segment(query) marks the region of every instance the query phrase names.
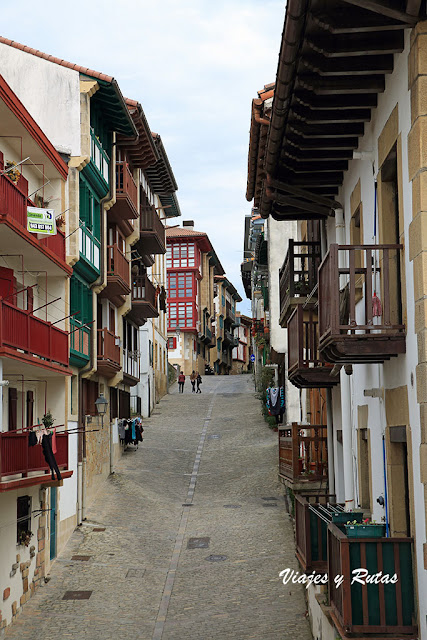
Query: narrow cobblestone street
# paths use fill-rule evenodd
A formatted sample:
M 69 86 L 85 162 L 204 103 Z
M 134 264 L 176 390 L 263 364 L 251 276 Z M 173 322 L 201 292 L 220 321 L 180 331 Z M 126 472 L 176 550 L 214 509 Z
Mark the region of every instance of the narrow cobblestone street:
M 188 381 L 183 396 L 174 391 L 162 400 L 149 420 L 145 420 L 144 442 L 137 451 L 130 446 L 117 466 L 115 474 L 103 486 L 83 525 L 76 530 L 65 550 L 53 565 L 50 581 L 38 591 L 6 634 L 7 640 L 49 640 L 54 636 L 61 639 L 122 640 L 211 640 L 311 639 L 302 588 L 295 585 L 283 586 L 277 574 L 286 567 L 296 568 L 292 527 L 277 480 L 276 461 L 277 450 L 276 437 L 262 421 L 251 376 L 204 377 L 201 395 L 191 394 Z M 91 591 L 87 600 L 64 600 L 65 591 Z

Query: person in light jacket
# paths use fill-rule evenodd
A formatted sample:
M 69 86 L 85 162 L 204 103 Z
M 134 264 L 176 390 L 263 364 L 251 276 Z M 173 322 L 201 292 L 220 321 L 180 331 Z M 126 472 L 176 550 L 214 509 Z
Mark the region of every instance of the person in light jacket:
M 196 372 L 193 370 L 191 375 L 190 376 L 190 380 L 192 387 L 192 391 L 193 393 L 197 390 L 195 388 L 197 376 Z

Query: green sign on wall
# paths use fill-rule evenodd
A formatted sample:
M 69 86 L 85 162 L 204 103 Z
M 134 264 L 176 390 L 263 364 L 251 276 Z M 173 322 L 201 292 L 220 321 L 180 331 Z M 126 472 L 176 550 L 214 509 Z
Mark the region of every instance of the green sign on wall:
M 53 210 L 34 207 L 27 207 L 27 230 L 30 232 L 45 235 L 57 235 L 55 215 Z

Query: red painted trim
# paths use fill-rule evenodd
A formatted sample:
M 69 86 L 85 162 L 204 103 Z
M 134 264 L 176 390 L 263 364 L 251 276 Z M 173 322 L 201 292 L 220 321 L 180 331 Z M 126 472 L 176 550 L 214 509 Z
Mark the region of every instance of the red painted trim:
M 5 224 L 24 239 L 24 240 L 43 253 L 50 259 L 70 277 L 74 270 L 64 262 L 53 252 L 49 248 L 42 245 L 38 242 L 37 238 L 18 223 L 14 221 L 8 214 L 3 215 L 0 212 L 0 224 Z
M 50 472 L 37 476 L 33 476 L 19 479 L 11 481 L 0 482 L 0 493 L 13 490 L 18 489 L 25 487 L 40 485 L 42 484 L 46 486 L 54 486 L 58 484 L 58 480 L 52 480 Z M 62 479 L 70 478 L 73 474 L 73 470 L 67 471 L 61 471 Z
M 39 126 L 29 113 L 16 95 L 0 74 L 0 98 L 21 122 L 31 136 L 56 168 L 65 181 L 68 175 L 68 167 L 47 137 Z

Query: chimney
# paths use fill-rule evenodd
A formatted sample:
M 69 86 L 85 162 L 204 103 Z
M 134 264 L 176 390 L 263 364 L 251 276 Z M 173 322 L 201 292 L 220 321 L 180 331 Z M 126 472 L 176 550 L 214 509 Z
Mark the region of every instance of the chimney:
M 192 220 L 186 220 L 181 224 L 183 224 L 183 228 L 185 228 L 189 230 L 194 230 L 194 221 Z

